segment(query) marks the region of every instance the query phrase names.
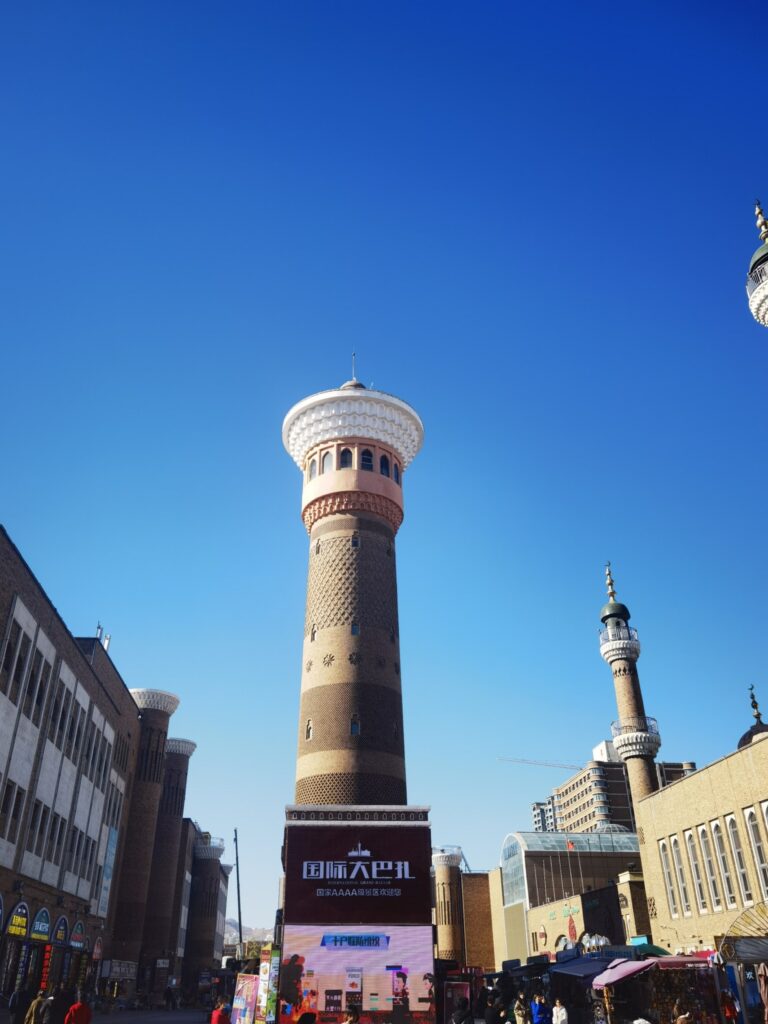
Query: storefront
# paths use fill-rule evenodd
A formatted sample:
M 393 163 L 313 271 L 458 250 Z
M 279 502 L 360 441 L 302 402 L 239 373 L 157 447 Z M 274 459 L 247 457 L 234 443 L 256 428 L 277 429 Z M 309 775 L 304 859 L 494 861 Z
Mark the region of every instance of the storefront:
M 697 1024 L 721 1024 L 719 987 L 715 968 L 704 960 L 691 956 L 668 956 L 640 961 L 615 960 L 604 973 L 594 978 L 593 985 L 596 990 L 602 991 L 606 1017 L 610 1024 L 619 1024 L 652 1013 L 657 1020 L 674 1020 L 675 1013 L 690 1012 Z
M 3 931 L 2 959 L 0 963 L 0 992 L 8 997 L 15 989 L 26 986 L 31 953 L 29 937 L 31 919 L 27 902 L 19 901 L 8 914 Z

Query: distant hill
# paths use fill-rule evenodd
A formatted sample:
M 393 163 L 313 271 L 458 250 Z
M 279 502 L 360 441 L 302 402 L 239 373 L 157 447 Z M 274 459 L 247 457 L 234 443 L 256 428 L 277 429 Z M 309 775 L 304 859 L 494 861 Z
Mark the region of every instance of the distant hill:
M 242 930 L 244 942 L 250 941 L 271 941 L 273 937 L 273 929 L 261 927 L 254 928 L 244 925 Z M 225 924 L 225 933 L 224 940 L 226 944 L 235 944 L 239 942 L 238 923 L 236 919 L 226 919 Z

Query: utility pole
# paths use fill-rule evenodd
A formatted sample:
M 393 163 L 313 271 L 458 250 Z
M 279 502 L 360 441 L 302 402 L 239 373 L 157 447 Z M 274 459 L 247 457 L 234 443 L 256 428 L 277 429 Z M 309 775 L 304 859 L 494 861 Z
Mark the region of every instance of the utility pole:
M 238 833 L 235 827 L 234 834 L 234 840 L 236 860 L 236 877 L 237 897 L 238 919 L 239 945 L 239 959 L 242 959 L 244 955 L 243 942 L 240 884 L 239 858 L 238 839 Z

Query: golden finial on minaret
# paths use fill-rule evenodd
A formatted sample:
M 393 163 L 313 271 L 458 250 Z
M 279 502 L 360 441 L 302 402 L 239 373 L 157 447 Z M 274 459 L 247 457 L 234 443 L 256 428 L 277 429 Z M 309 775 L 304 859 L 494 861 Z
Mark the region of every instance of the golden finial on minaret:
M 609 560 L 606 564 L 605 574 L 606 580 L 606 586 L 609 599 L 611 602 L 615 602 L 616 596 L 614 583 L 611 571 L 611 564 Z
M 759 199 L 758 199 L 755 206 L 756 224 L 757 229 L 758 229 L 761 242 L 766 243 L 768 240 L 768 223 L 763 212 Z
M 750 685 L 749 689 L 751 700 L 751 704 L 753 711 L 753 716 L 755 719 L 757 724 L 762 724 L 762 719 L 758 704 L 754 691 L 754 685 Z

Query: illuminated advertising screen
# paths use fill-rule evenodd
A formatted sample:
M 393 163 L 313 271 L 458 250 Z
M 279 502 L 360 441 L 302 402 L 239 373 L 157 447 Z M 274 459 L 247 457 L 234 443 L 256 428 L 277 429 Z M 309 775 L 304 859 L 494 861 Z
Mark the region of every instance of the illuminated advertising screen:
M 343 924 L 362 924 L 367 922 L 418 925 L 431 923 L 431 840 L 429 826 L 369 825 L 297 825 L 286 828 L 284 921 L 288 924 L 320 924 L 330 921 Z
M 345 1011 L 355 1006 L 372 1022 L 403 1024 L 414 1022 L 434 1023 L 433 980 L 433 939 L 431 926 L 393 926 L 285 925 L 280 977 L 279 1024 L 298 1024 L 304 1014 L 313 1014 L 320 1024 L 333 1024 L 344 1019 Z

